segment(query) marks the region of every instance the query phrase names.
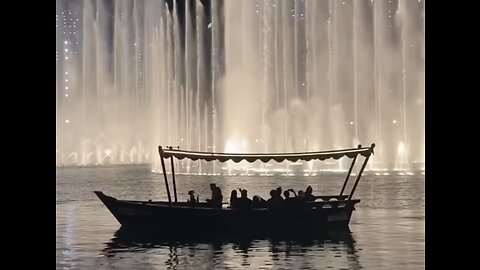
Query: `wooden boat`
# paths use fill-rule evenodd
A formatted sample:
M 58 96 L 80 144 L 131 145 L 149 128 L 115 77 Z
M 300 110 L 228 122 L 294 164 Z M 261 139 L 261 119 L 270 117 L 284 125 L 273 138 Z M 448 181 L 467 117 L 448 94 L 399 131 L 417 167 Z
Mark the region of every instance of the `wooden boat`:
M 358 148 L 317 152 L 290 153 L 250 154 L 212 153 L 180 150 L 170 147 L 163 149 L 160 145 L 158 149 L 162 166 L 168 201 L 142 201 L 120 200 L 95 190 L 95 193 L 122 226 L 122 228 L 146 230 L 152 230 L 166 234 L 173 232 L 185 234 L 206 231 L 232 234 L 247 233 L 264 234 L 297 231 L 323 231 L 333 228 L 347 228 L 356 204 L 361 200 L 352 198 L 370 156 L 374 153 L 375 143 L 369 147 L 363 147 L 359 144 Z M 353 159 L 342 188 L 338 195 L 318 196 L 316 201 L 307 202 L 299 208 L 271 209 L 266 208 L 240 209 L 233 209 L 229 207 L 216 208 L 201 202 L 192 205 L 186 202 L 178 202 L 177 197 L 173 157 L 180 159 L 188 158 L 194 160 L 218 161 L 223 162 L 230 160 L 237 162 L 244 160 L 251 162 L 259 160 L 266 162 L 273 160 L 280 162 L 287 160 L 295 162 L 299 160 L 307 161 L 319 159 L 324 160 L 331 158 L 338 159 L 344 157 Z M 365 159 L 349 194 L 344 194 L 349 178 L 358 156 L 363 156 Z M 165 166 L 165 159 L 171 159 L 174 200 L 172 202 Z

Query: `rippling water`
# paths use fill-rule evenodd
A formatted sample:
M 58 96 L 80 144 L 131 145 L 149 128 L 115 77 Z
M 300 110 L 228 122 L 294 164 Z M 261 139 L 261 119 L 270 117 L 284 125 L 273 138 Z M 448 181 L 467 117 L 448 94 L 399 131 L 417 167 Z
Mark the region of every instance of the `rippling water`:
M 167 200 L 162 175 L 151 173 L 147 166 L 119 166 L 98 168 L 67 168 L 57 169 L 56 182 L 56 253 L 57 269 L 425 269 L 425 177 L 419 174 L 402 176 L 396 175 L 385 176 L 363 175 L 354 197 L 362 199 L 354 211 L 350 225 L 351 232 L 333 232 L 315 239 L 216 239 L 204 235 L 196 239 L 167 238 L 159 239 L 146 239 L 124 235 L 115 219 L 96 197 L 92 191 L 97 190 L 121 199 L 146 200 Z M 201 200 L 210 197 L 208 184 L 213 181 L 221 187 L 226 201 L 231 190 L 240 187 L 248 189 L 250 195 L 258 194 L 267 199 L 270 189 L 280 186 L 300 190 L 311 184 L 315 194 L 338 194 L 343 183 L 344 174 L 325 173 L 312 177 L 262 177 L 176 176 L 179 200 L 186 200 L 188 190 L 193 189 L 199 194 Z

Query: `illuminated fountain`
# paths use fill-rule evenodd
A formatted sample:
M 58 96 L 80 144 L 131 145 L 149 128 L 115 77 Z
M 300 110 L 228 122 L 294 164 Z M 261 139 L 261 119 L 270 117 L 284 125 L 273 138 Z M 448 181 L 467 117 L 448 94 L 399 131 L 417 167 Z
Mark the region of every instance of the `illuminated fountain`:
M 370 168 L 383 175 L 388 170 L 408 171 L 424 167 L 424 1 L 362 1 L 273 0 L 175 1 L 104 0 L 64 1 L 57 2 L 57 166 L 150 163 L 155 171 L 160 167 L 156 145 L 177 146 L 186 149 L 204 151 L 265 152 L 313 151 L 320 149 L 348 148 L 375 142 L 377 146 Z M 268 175 L 272 172 L 313 174 L 322 169 L 345 170 L 349 163 L 333 162 L 322 167 L 316 162 L 283 165 L 219 164 L 184 161 L 179 162 L 180 172 L 201 174 L 235 173 Z

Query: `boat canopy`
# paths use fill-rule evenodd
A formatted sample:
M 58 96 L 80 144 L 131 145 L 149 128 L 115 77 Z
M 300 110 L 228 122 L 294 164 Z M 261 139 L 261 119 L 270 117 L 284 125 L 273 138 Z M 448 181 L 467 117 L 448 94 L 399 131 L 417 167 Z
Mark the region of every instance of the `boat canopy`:
M 241 161 L 245 160 L 251 163 L 260 160 L 265 163 L 274 160 L 278 162 L 282 162 L 286 160 L 294 162 L 301 160 L 305 161 L 316 160 L 324 160 L 332 158 L 335 159 L 339 159 L 343 157 L 354 158 L 359 154 L 365 157 L 370 156 L 373 152 L 375 145 L 374 143 L 369 147 L 361 147 L 361 145 L 357 148 L 337 150 L 314 152 L 286 153 L 254 153 L 250 154 L 236 153 L 220 153 L 208 152 L 188 151 L 177 149 L 170 147 L 164 149 L 159 145 L 159 153 L 164 158 L 174 157 L 178 159 L 182 159 L 187 158 L 193 160 L 217 161 L 224 162 L 231 160 L 237 163 Z
M 349 196 L 348 195 L 348 200 L 352 199 L 354 192 L 367 163 L 370 157 L 374 152 L 375 145 L 373 142 L 370 147 L 363 147 L 359 144 L 357 148 L 348 149 L 314 152 L 286 153 L 256 153 L 252 154 L 234 153 L 224 153 L 204 152 L 179 150 L 179 148 L 175 149 L 170 146 L 165 149 L 160 146 L 158 147 L 169 203 L 172 203 L 167 176 L 165 163 L 164 159 L 170 158 L 171 164 L 173 187 L 175 199 L 175 204 L 177 201 L 177 197 L 175 175 L 173 157 L 175 157 L 180 160 L 186 158 L 193 160 L 217 161 L 224 162 L 231 160 L 237 163 L 243 160 L 245 160 L 251 163 L 260 160 L 265 163 L 274 160 L 278 162 L 281 162 L 286 160 L 294 162 L 301 160 L 305 161 L 316 160 L 324 160 L 332 158 L 335 159 L 339 159 L 346 156 L 353 159 L 349 170 L 340 194 L 341 197 L 345 189 L 354 165 L 357 159 L 358 155 L 363 155 L 365 159 Z

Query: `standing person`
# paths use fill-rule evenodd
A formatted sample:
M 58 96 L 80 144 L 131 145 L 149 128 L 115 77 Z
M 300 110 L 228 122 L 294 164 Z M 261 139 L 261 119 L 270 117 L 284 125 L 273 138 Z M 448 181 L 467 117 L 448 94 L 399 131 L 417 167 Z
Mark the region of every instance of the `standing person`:
M 223 196 L 220 188 L 215 185 L 217 184 L 211 183 L 210 186 L 210 188 L 212 192 L 211 199 L 208 199 L 206 200 L 208 204 L 212 207 L 219 208 L 221 208 L 222 203 L 223 199 Z

